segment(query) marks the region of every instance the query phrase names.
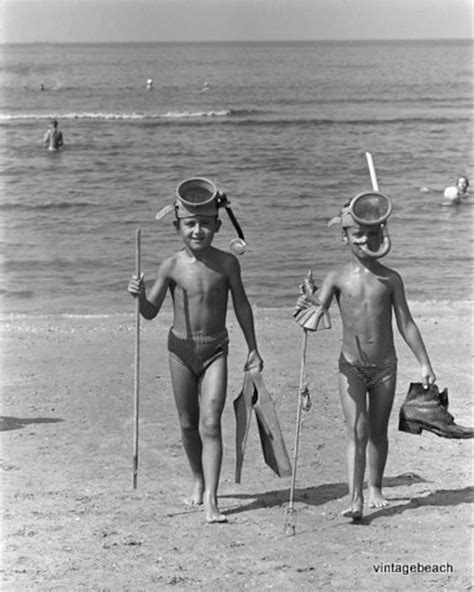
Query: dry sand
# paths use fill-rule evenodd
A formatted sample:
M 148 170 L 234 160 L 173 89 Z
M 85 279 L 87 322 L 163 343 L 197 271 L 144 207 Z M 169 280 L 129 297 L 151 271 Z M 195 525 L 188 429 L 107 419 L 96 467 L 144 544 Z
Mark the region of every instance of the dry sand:
M 337 393 L 336 367 L 340 338 L 340 321 L 334 310 L 332 330 L 310 335 L 307 369 L 313 406 L 303 419 L 297 477 L 295 537 L 284 534 L 284 507 L 288 500 L 290 478 L 280 479 L 264 464 L 255 421 L 251 427 L 241 486 L 234 483 L 235 423 L 231 401 L 239 394 L 246 351 L 240 330 L 232 315 L 229 320 L 231 343 L 229 394 L 223 421 L 225 449 L 219 504 L 230 520 L 227 525 L 205 525 L 202 510 L 185 507 L 180 500 L 188 493 L 188 468 L 180 442 L 177 417 L 171 393 L 165 342 L 170 319 L 167 312 L 151 323 L 142 322 L 142 355 L 140 418 L 140 461 L 137 491 L 132 488 L 134 314 L 109 318 L 4 318 L 2 441 L 3 540 L 2 591 L 103 591 L 204 590 L 208 591 L 271 590 L 283 591 L 370 590 L 460 591 L 472 589 L 472 441 L 447 440 L 425 432 L 420 436 L 398 432 L 398 411 L 411 381 L 418 381 L 418 364 L 407 346 L 397 338 L 400 365 L 397 395 L 389 429 L 391 445 L 384 486 L 391 505 L 383 509 L 367 509 L 361 525 L 340 517 L 347 496 L 344 461 L 344 426 Z M 441 389 L 448 386 L 451 412 L 459 424 L 472 425 L 471 304 L 412 304 L 413 314 L 427 344 Z M 289 452 L 292 458 L 297 402 L 302 333 L 287 310 L 255 309 L 259 346 L 266 363 L 263 377 L 274 399 Z M 400 570 L 417 570 L 403 575 Z

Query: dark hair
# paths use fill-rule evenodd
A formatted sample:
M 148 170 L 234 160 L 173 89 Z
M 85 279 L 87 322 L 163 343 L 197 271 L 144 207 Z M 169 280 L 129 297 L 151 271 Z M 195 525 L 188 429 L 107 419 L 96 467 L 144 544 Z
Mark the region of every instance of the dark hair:
M 461 176 L 458 176 L 456 184 L 457 183 L 458 183 L 460 179 L 465 179 L 466 183 L 466 188 L 469 187 L 469 181 L 467 177 L 468 176 L 463 175 L 459 175 Z

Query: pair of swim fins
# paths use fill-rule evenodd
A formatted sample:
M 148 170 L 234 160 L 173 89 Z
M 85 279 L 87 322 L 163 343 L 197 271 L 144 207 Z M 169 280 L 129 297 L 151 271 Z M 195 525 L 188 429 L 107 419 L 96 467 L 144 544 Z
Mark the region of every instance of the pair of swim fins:
M 265 385 L 260 371 L 254 368 L 245 372 L 242 390 L 238 397 L 234 400 L 234 409 L 236 420 L 236 456 L 235 483 L 241 483 L 242 468 L 252 413 L 252 409 L 255 413 L 263 453 L 266 464 L 280 477 L 291 476 L 292 470 L 291 465 L 282 433 L 280 427 L 273 400 Z

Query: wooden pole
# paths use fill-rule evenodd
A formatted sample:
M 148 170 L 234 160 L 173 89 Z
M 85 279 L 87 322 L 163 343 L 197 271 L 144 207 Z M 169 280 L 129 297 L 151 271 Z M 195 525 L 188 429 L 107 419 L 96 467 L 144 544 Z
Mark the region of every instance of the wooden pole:
M 290 487 L 289 505 L 286 510 L 285 525 L 284 529 L 287 534 L 294 535 L 296 531 L 296 511 L 294 507 L 294 495 L 295 491 L 297 467 L 299 452 L 299 445 L 302 419 L 303 405 L 303 393 L 306 387 L 305 370 L 306 351 L 307 349 L 308 331 L 303 328 L 303 340 L 301 362 L 297 416 L 294 446 L 294 453 L 291 482 Z
M 134 370 L 134 425 L 133 448 L 133 488 L 137 489 L 138 467 L 139 430 L 139 382 L 140 360 L 140 303 L 138 295 L 135 300 L 135 347 Z M 135 276 L 140 279 L 141 271 L 140 261 L 141 257 L 141 230 L 137 228 L 135 238 Z

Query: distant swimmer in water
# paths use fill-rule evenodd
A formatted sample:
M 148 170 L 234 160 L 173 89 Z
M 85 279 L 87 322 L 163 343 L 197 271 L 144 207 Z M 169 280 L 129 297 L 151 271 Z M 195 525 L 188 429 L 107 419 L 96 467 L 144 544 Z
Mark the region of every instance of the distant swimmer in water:
M 48 151 L 58 151 L 61 146 L 63 146 L 63 136 L 62 132 L 58 128 L 58 123 L 55 119 L 51 121 L 49 128 L 45 134 L 43 142 L 48 146 Z
M 201 92 L 205 92 L 209 90 L 210 90 L 210 83 L 209 85 L 208 81 L 205 81 L 203 86 L 201 90 Z
M 153 85 L 154 85 L 153 79 L 149 78 L 148 80 L 147 78 L 146 88 L 149 90 L 153 89 Z
M 455 186 L 450 186 L 445 189 L 443 195 L 443 203 L 447 205 L 456 205 L 461 203 L 463 199 L 468 198 L 468 193 L 469 181 L 466 176 L 460 176 L 457 180 Z
M 425 193 L 443 193 L 442 205 L 460 205 L 469 195 L 468 191 L 469 183 L 469 179 L 463 175 L 458 177 L 455 185 L 447 187 L 443 192 L 438 189 L 434 189 L 425 186 L 420 188 L 420 192 Z

